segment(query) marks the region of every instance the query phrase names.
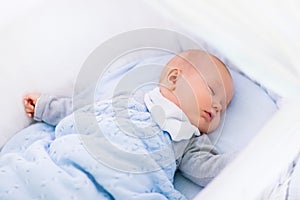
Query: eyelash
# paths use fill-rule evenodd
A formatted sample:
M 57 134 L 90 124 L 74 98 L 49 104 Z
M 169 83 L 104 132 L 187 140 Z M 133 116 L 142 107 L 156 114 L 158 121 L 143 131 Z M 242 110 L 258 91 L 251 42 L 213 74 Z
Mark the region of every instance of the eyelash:
M 215 96 L 215 91 L 209 86 L 208 87 L 210 90 L 213 96 L 214 94 Z

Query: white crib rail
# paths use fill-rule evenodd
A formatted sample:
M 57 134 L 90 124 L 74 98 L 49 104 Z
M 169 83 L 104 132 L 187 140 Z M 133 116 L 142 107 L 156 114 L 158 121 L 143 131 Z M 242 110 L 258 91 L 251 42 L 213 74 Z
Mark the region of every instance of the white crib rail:
M 224 171 L 206 188 L 195 199 L 225 199 L 236 200 L 245 199 L 258 199 L 264 190 L 278 179 L 280 174 L 291 162 L 300 151 L 300 121 L 297 115 L 300 111 L 300 79 L 299 42 L 299 14 L 297 14 L 300 2 L 295 0 L 283 1 L 278 0 L 248 1 L 199 1 L 153 0 L 148 2 L 160 12 L 163 13 L 178 27 L 194 36 L 198 36 L 219 50 L 221 56 L 226 58 L 251 78 L 282 97 L 285 101 L 279 110 L 252 141 Z
M 300 124 L 298 116 L 300 109 L 298 102 L 290 102 L 284 104 L 282 107 L 264 127 L 258 135 L 253 140 L 239 155 L 215 180 L 196 197 L 196 199 L 207 199 L 211 200 L 228 199 L 232 200 L 249 199 L 258 199 L 265 189 L 277 180 L 278 180 L 280 173 L 289 165 L 299 152 L 300 142 Z

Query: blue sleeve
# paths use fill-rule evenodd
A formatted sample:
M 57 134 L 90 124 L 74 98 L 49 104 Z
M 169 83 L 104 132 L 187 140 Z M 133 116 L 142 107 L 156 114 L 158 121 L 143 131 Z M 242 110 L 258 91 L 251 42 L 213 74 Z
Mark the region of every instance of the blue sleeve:
M 65 117 L 73 112 L 72 98 L 68 97 L 58 97 L 42 94 L 37 101 L 35 108 L 34 116 L 34 120 L 38 121 L 42 121 L 48 124 L 55 126 Z
M 218 153 L 214 145 L 212 144 L 207 135 L 204 134 L 198 137 L 193 137 L 185 150 L 181 161 L 178 169 L 182 172 L 182 175 L 189 179 L 200 186 L 204 187 L 222 171 L 225 167 L 236 155 L 236 153 L 217 154 Z

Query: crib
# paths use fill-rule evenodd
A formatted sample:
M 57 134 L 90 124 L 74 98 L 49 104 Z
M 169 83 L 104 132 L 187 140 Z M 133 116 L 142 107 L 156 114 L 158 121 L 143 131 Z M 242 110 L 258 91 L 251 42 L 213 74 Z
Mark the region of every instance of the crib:
M 235 148 L 241 151 L 236 159 L 228 166 L 206 188 L 202 189 L 184 179 L 180 174 L 176 175 L 175 185 L 190 198 L 199 199 L 285 199 L 288 194 L 284 191 L 274 189 L 279 182 L 288 185 L 286 181 L 292 179 L 296 183 L 292 175 L 285 177 L 299 154 L 300 138 L 299 132 L 300 122 L 297 116 L 300 110 L 300 63 L 298 59 L 300 49 L 299 38 L 300 29 L 299 2 L 292 0 L 284 2 L 267 0 L 246 2 L 198 1 L 183 1 L 159 0 L 145 1 L 131 0 L 126 2 L 118 0 L 107 1 L 103 0 L 73 1 L 68 0 L 40 1 L 13 1 L 1 3 L 0 10 L 0 46 L 1 84 L 3 95 L 0 106 L 3 114 L 0 122 L 1 134 L 0 146 L 2 147 L 15 133 L 33 122 L 25 116 L 22 103 L 22 95 L 31 91 L 71 96 L 83 63 L 98 46 L 119 35 L 134 30 L 167 30 L 192 39 L 226 63 L 231 69 L 251 82 L 264 93 L 264 97 L 273 102 L 272 111 L 266 111 L 263 119 L 264 123 L 255 128 L 255 134 L 245 136 L 227 136 L 231 138 L 238 137 Z M 260 106 L 258 97 L 246 96 L 252 98 L 253 104 Z M 232 143 L 220 144 L 226 152 Z M 219 136 L 211 136 L 214 141 L 221 141 Z M 180 43 L 179 48 L 184 48 L 184 44 Z M 249 118 L 245 118 L 244 123 L 248 123 Z

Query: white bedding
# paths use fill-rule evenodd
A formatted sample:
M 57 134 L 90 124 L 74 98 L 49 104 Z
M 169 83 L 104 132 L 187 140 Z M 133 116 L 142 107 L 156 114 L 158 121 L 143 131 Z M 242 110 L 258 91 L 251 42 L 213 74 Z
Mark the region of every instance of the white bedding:
M 101 43 L 116 34 L 138 28 L 147 27 L 168 28 L 186 33 L 199 41 L 204 41 L 209 50 L 224 60 L 243 71 L 247 76 L 263 85 L 271 95 L 267 95 L 258 85 L 251 85 L 262 93 L 260 100 L 265 103 L 263 107 L 270 107 L 261 115 L 265 121 L 272 115 L 276 109 L 273 102 L 274 97 L 273 92 L 289 99 L 295 99 L 299 95 L 300 65 L 298 58 L 300 50 L 298 45 L 299 25 L 300 19 L 296 11 L 300 7 L 298 2 L 294 1 L 284 2 L 276 1 L 277 5 L 265 10 L 268 4 L 275 5 L 273 1 L 234 3 L 217 2 L 187 3 L 172 1 L 158 2 L 155 9 L 143 1 L 131 0 L 130 3 L 116 0 L 108 1 L 102 0 L 76 1 L 66 0 L 46 2 L 32 1 L 24 6 L 19 6 L 21 1 L 16 0 L 8 2 L 2 2 L 0 8 L 1 13 L 0 30 L 0 88 L 3 92 L 0 107 L 3 114 L 0 123 L 0 147 L 17 131 L 26 126 L 31 122 L 25 115 L 22 105 L 22 95 L 27 92 L 42 92 L 61 95 L 71 95 L 74 81 L 79 70 L 87 56 Z M 263 188 L 271 182 L 283 166 L 294 157 L 299 138 L 293 131 L 298 130 L 299 124 L 294 113 L 299 107 L 284 111 L 268 126 L 263 128 L 264 133 L 274 131 L 274 134 L 261 134 L 243 155 L 251 159 L 241 159 L 227 170 L 227 175 L 221 176 L 218 182 L 205 192 L 202 197 L 209 197 L 216 188 L 220 191 L 217 195 L 226 194 L 234 199 L 245 195 L 241 192 L 243 188 L 250 199 L 259 192 L 255 192 L 259 186 Z M 244 184 L 240 184 L 238 176 L 243 177 L 247 170 L 246 163 L 257 162 L 252 156 L 253 152 L 262 163 L 264 158 L 272 160 L 266 164 L 278 166 L 268 172 L 266 178 L 259 184 L 253 183 L 250 188 Z M 232 135 L 213 136 L 222 151 L 241 149 L 252 139 L 251 129 L 245 129 L 247 138 L 236 132 Z M 295 116 L 290 122 L 295 124 L 285 135 L 284 139 L 280 144 L 284 145 L 290 141 L 290 146 L 285 152 L 288 156 L 281 154 L 273 155 L 279 152 L 279 148 L 271 152 L 271 156 L 260 155 L 260 151 L 269 151 L 273 144 L 279 144 L 274 138 L 280 136 L 277 130 L 284 130 L 279 126 L 289 127 L 289 123 L 282 123 L 283 116 Z M 198 188 L 190 185 L 179 177 L 176 184 L 189 195 L 194 196 Z M 233 194 L 224 190 L 230 185 L 240 189 Z M 247 92 L 242 102 L 248 105 L 247 98 L 251 98 L 251 94 Z M 249 108 L 255 109 L 254 103 L 252 107 L 247 108 L 238 114 L 249 113 Z M 273 142 L 264 146 L 258 142 L 267 140 Z M 281 161 L 280 165 L 273 160 L 276 156 Z M 262 174 L 262 167 L 257 166 L 256 170 Z M 256 130 L 260 129 L 262 124 L 258 124 Z M 229 176 L 230 172 L 236 172 L 233 176 Z M 258 121 L 250 120 L 253 125 Z M 254 177 L 250 177 L 249 181 L 254 181 Z M 219 190 L 219 185 L 226 185 Z M 244 171 L 236 171 L 237 167 Z M 152 0 L 151 5 L 157 3 Z M 239 129 L 243 128 L 239 122 Z M 233 120 L 243 119 L 238 117 Z M 124 18 L 127 23 L 123 23 Z

